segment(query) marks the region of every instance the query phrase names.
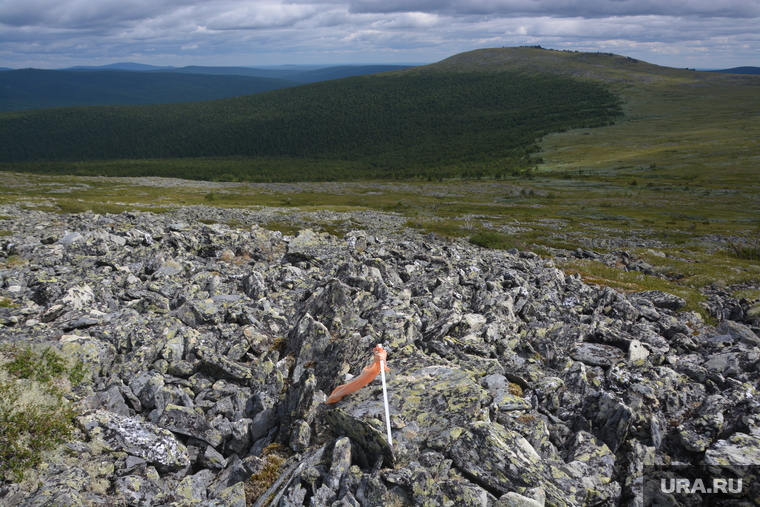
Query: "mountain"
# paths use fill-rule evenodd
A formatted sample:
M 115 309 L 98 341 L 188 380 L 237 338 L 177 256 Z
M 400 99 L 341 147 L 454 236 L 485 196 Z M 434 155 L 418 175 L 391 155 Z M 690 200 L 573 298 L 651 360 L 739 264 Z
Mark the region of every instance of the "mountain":
M 728 69 L 720 70 L 711 70 L 710 72 L 724 73 L 737 74 L 750 74 L 755 75 L 760 74 L 760 67 L 746 66 L 738 67 Z
M 179 174 L 166 163 L 161 167 L 175 176 L 200 179 L 223 177 L 247 180 L 278 179 L 345 179 L 375 177 L 438 178 L 468 174 L 492 176 L 525 169 L 537 163 L 529 156 L 537 151 L 535 140 L 549 132 L 608 124 L 621 115 L 618 99 L 600 84 L 557 75 L 534 75 L 498 69 L 488 73 L 471 71 L 455 72 L 433 66 L 351 77 L 219 101 L 153 106 L 71 108 L 7 113 L 0 117 L 0 135 L 7 141 L 0 150 L 0 162 L 91 161 L 117 159 L 185 159 Z M 223 157 L 240 157 L 244 162 L 223 162 Z M 107 169 L 124 174 L 125 167 Z M 201 159 L 214 157 L 210 167 Z
M 241 96 L 293 86 L 299 83 L 277 79 L 231 75 L 219 76 L 212 75 L 180 74 L 169 72 L 156 73 L 106 70 L 94 71 L 74 71 L 23 69 L 0 73 L 0 88 L 4 90 L 0 98 L 0 111 L 9 111 L 83 105 L 115 105 L 160 104 L 201 101 Z

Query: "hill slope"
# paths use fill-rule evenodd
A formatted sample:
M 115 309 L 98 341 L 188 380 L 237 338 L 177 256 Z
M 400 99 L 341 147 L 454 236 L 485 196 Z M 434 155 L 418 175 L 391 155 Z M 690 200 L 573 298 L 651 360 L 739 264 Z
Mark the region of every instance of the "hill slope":
M 741 66 L 743 67 L 728 68 L 730 69 L 714 70 L 709 72 L 727 73 L 740 74 L 745 74 L 756 75 L 760 74 L 760 67 L 750 66 Z
M 81 105 L 117 105 L 162 104 L 212 100 L 258 93 L 293 86 L 299 83 L 277 79 L 231 75 L 210 75 L 182 74 L 170 72 L 92 71 L 72 70 L 68 71 L 54 70 L 22 69 L 0 73 L 0 86 L 3 90 L 0 100 L 0 111 L 11 111 Z
M 452 74 L 431 69 L 424 71 L 404 71 L 348 78 L 220 101 L 157 106 L 75 108 L 6 113 L 0 117 L 0 135 L 7 140 L 0 151 L 0 158 L 3 162 L 216 157 L 247 157 L 254 161 L 286 158 L 289 166 L 295 157 L 302 162 L 316 160 L 325 171 L 339 162 L 343 178 L 387 175 L 400 171 L 406 175 L 447 176 L 452 171 L 460 175 L 464 164 L 477 164 L 476 170 L 496 174 L 516 164 L 529 163 L 526 158 L 536 138 L 549 132 L 582 126 L 605 125 L 620 114 L 615 96 L 596 84 L 555 76 L 531 76 L 509 72 Z M 236 179 L 259 178 L 255 165 L 244 170 L 234 169 Z M 212 177 L 213 171 L 205 174 L 185 172 L 186 177 Z M 285 177 L 278 169 L 273 177 Z M 435 175 L 423 170 L 435 168 Z

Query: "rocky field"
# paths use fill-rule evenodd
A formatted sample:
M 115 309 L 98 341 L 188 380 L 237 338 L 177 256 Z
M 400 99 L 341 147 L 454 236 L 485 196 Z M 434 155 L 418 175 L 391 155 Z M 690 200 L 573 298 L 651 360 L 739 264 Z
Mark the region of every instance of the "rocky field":
M 64 445 L 44 453 L 41 464 L 21 477 L 7 471 L 0 492 L 2 506 L 333 506 L 444 506 L 461 507 L 646 505 L 642 493 L 647 467 L 741 474 L 760 464 L 760 315 L 753 303 L 715 294 L 709 308 L 718 325 L 708 325 L 698 313 L 682 311 L 683 299 L 658 291 L 623 293 L 564 274 L 551 260 L 530 252 L 485 250 L 465 242 L 402 230 L 381 234 L 374 229 L 351 231 L 342 238 L 305 229 L 293 238 L 261 228 L 244 212 L 192 206 L 161 214 L 138 212 L 58 215 L 9 205 L 0 207 L 2 218 L 0 285 L 0 339 L 5 362 L 20 346 L 51 347 L 85 364 L 86 379 L 62 387 L 76 413 L 73 432 Z M 393 447 L 387 443 L 379 380 L 334 405 L 324 405 L 326 394 L 367 365 L 378 342 L 388 350 L 388 379 Z M 758 505 L 760 484 L 750 472 L 742 492 L 721 496 L 716 505 Z M 700 494 L 660 505 L 700 505 Z M 365 211 L 356 221 L 388 220 Z

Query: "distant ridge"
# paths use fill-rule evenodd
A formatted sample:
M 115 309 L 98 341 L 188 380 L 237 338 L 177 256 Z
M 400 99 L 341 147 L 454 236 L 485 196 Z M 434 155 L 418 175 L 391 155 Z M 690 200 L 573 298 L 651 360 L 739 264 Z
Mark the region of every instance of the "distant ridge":
M 410 67 L 403 65 L 353 65 L 349 66 L 328 66 L 315 68 L 311 66 L 284 66 L 269 68 L 245 67 L 214 67 L 194 66 L 157 70 L 150 72 L 167 72 L 187 74 L 239 75 L 245 76 L 283 79 L 305 83 L 310 83 L 360 75 L 399 70 Z
M 219 75 L 232 75 L 278 79 L 291 79 L 290 76 L 296 75 L 305 72 L 311 71 L 312 69 L 305 70 L 302 68 L 267 68 L 245 67 L 225 67 L 203 66 L 186 66 L 186 67 L 150 70 L 149 72 L 169 72 L 178 74 Z
M 0 73 L 0 89 L 4 90 L 0 97 L 0 112 L 50 108 L 54 107 L 96 105 L 148 105 L 206 101 L 254 94 L 298 85 L 300 83 L 278 79 L 232 75 L 216 75 L 180 74 L 168 72 L 142 72 L 111 70 L 94 71 L 21 69 Z
M 135 71 L 144 71 L 159 70 L 172 69 L 175 67 L 167 66 L 156 66 L 130 62 L 123 62 L 100 66 L 76 66 L 56 70 L 96 71 L 94 70 L 112 70 Z
M 756 75 L 760 74 L 760 67 L 748 66 L 744 66 L 738 67 L 728 69 L 720 70 L 712 70 L 708 72 L 739 74 L 745 74 Z
M 0 88 L 4 91 L 0 97 L 0 112 L 68 106 L 93 105 L 142 105 L 205 101 L 242 96 L 315 82 L 403 69 L 407 67 L 388 65 L 341 66 L 315 69 L 311 66 L 293 66 L 289 68 L 264 69 L 240 67 L 204 67 L 194 66 L 179 68 L 171 67 L 165 68 L 133 63 L 119 63 L 103 67 L 75 68 L 68 70 L 10 69 L 0 75 Z

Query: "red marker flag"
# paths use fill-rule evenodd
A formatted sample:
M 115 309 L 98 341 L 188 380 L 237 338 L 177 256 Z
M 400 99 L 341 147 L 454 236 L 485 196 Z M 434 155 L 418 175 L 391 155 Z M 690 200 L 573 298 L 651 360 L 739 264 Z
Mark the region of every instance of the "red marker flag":
M 337 387 L 334 390 L 324 403 L 329 404 L 337 403 L 345 396 L 358 390 L 367 385 L 374 380 L 381 371 L 381 361 L 385 371 L 391 371 L 385 366 L 387 353 L 379 343 L 373 350 L 374 360 L 372 364 L 364 368 L 360 375 L 348 383 Z

